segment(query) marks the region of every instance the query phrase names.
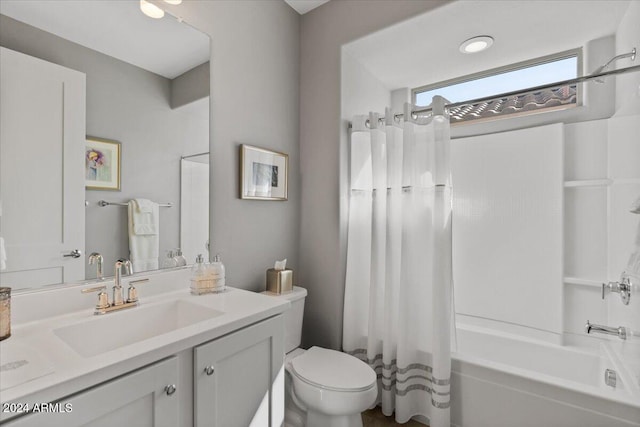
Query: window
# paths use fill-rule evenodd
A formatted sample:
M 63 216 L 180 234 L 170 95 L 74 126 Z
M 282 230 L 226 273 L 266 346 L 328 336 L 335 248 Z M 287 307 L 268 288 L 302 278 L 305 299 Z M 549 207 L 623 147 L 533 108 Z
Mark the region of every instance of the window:
M 454 103 L 483 98 L 579 77 L 580 51 L 572 51 L 550 57 L 543 58 L 493 70 L 474 75 L 413 89 L 414 105 L 425 106 L 430 104 L 433 96 L 439 95 Z M 496 98 L 485 101 L 472 103 L 450 109 L 451 120 L 453 124 L 472 120 L 497 118 L 515 114 L 520 115 L 544 110 L 569 108 L 578 104 L 578 85 L 569 85 L 563 87 L 538 91 L 514 96 Z

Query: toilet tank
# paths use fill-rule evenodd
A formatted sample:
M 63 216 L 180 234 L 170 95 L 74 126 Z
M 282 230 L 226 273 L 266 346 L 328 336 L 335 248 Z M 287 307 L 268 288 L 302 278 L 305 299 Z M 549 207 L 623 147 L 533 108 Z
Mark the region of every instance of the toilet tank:
M 299 347 L 301 342 L 301 336 L 303 320 L 305 298 L 307 294 L 306 289 L 300 287 L 294 286 L 292 291 L 280 294 L 275 294 L 268 292 L 261 292 L 264 294 L 274 298 L 283 298 L 289 300 L 291 304 L 291 308 L 284 313 L 285 335 L 284 333 L 285 352 L 287 353 Z

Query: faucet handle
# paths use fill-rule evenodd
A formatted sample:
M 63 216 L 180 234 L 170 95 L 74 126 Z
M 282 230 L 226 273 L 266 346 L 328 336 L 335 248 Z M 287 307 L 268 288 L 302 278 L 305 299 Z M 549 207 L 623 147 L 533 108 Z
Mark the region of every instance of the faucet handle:
M 128 289 L 127 303 L 133 303 L 138 301 L 137 290 L 134 286 L 130 285 Z
M 110 306 L 108 298 L 108 294 L 105 292 L 107 286 L 104 285 L 95 287 L 82 289 L 80 293 L 87 293 L 96 292 L 100 291 L 98 295 L 98 301 L 95 307 L 96 311 L 105 309 Z
M 81 293 L 89 293 L 94 292 L 107 290 L 105 285 L 102 285 L 100 286 L 88 288 L 85 288 L 81 290 Z
M 623 277 L 620 282 L 610 282 L 602 284 L 602 299 L 606 298 L 605 297 L 605 289 L 607 289 L 611 292 L 619 293 L 622 301 L 624 305 L 628 305 L 630 300 L 632 285 L 631 280 L 627 277 Z
M 137 290 L 134 285 L 135 284 L 142 284 L 150 281 L 147 277 L 144 279 L 136 280 L 129 282 L 128 294 L 127 299 L 127 303 L 131 303 L 138 302 L 138 299 Z

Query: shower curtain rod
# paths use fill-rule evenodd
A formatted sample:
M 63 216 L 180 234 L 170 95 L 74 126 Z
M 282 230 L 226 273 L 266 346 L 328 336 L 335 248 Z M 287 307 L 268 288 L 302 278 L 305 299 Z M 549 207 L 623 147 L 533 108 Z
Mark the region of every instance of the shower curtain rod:
M 584 82 L 603 77 L 637 71 L 640 71 L 640 65 L 633 66 L 610 71 L 595 73 L 589 75 L 528 88 L 470 100 L 447 104 L 444 107 L 449 109 L 463 106 L 507 97 L 524 95 L 533 92 L 565 86 Z M 411 111 L 412 114 L 426 113 L 431 111 L 431 107 L 421 107 Z M 394 114 L 394 121 L 404 117 L 404 113 Z M 379 117 L 379 122 L 384 120 L 386 117 Z M 365 124 L 369 125 L 369 119 L 367 119 Z M 353 125 L 349 123 L 349 129 Z

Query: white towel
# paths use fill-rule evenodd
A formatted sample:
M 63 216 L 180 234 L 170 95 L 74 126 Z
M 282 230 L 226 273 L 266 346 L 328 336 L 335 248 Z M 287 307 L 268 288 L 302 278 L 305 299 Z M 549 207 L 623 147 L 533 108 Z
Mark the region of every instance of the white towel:
M 134 199 L 134 200 L 137 204 L 137 210 L 138 212 L 151 213 L 153 212 L 154 206 L 157 206 L 157 204 L 147 199 Z
M 157 204 L 152 202 L 152 213 L 139 212 L 138 208 L 139 204 L 135 199 L 128 202 L 128 220 L 129 242 L 130 258 L 134 272 L 153 270 L 158 269 L 159 265 L 158 259 L 159 253 L 159 209 Z
M 133 225 L 133 233 L 137 235 L 157 235 L 159 231 L 159 215 L 158 204 L 146 199 L 133 199 L 132 201 L 134 206 L 132 219 Z
M 0 236 L 0 271 L 4 271 L 7 267 L 6 263 L 7 259 L 5 245 L 4 239 Z

